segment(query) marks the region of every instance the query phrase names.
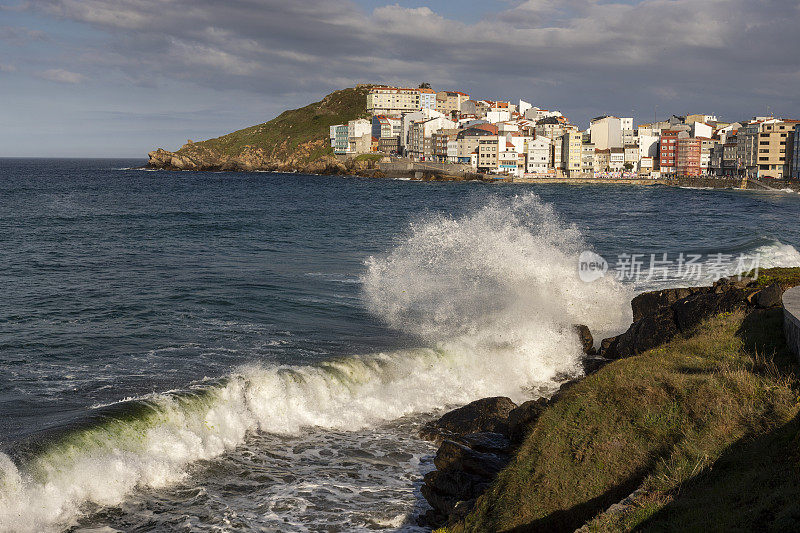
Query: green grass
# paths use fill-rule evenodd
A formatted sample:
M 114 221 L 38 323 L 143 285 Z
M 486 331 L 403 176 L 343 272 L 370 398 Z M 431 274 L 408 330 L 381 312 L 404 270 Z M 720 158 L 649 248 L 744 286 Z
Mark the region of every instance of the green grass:
M 359 118 L 366 118 L 366 96 L 370 86 L 361 86 L 333 92 L 320 101 L 298 109 L 286 111 L 277 117 L 267 122 L 240 130 L 214 139 L 188 144 L 179 150 L 178 154 L 188 154 L 206 149 L 230 157 L 238 156 L 246 149 L 262 149 L 271 157 L 282 158 L 291 155 L 302 145 L 318 141 L 302 153 L 302 160 L 311 161 L 323 155 L 333 154 L 329 141 L 330 126 L 344 123 Z
M 747 317 L 740 313 L 720 315 L 704 323 L 691 338 L 678 338 L 665 345 L 635 357 L 614 362 L 570 388 L 535 424 L 513 461 L 500 475 L 464 522 L 455 526 L 452 531 L 572 531 L 590 521 L 590 531 L 653 531 L 700 530 L 723 531 L 779 528 L 790 519 L 796 519 L 800 494 L 798 462 L 798 416 L 800 412 L 794 362 L 786 350 L 782 330 L 782 317 L 780 310 L 760 311 Z M 632 505 L 617 513 L 601 513 L 637 489 L 643 489 Z M 765 271 L 766 275 L 792 282 L 797 272 Z
M 371 154 L 361 154 L 355 157 L 354 162 L 366 161 L 371 162 L 377 162 L 387 156 L 381 153 L 373 153 Z
M 758 286 L 765 287 L 770 285 L 776 282 L 780 283 L 784 290 L 788 288 L 800 285 L 800 267 L 777 267 L 759 271 L 757 281 Z M 752 277 L 755 271 L 751 271 L 743 275 Z

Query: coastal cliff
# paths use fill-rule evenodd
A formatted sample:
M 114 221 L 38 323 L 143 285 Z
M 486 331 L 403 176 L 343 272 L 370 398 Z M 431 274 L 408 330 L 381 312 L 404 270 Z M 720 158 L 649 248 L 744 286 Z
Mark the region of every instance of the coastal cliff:
M 258 170 L 298 172 L 320 174 L 350 174 L 366 171 L 376 167 L 374 159 L 364 158 L 341 161 L 334 157 L 329 138 L 330 126 L 366 117 L 366 95 L 371 85 L 359 85 L 355 87 L 332 92 L 320 101 L 298 109 L 286 111 L 272 120 L 216 138 L 198 142 L 190 141 L 178 150 L 174 152 L 160 148 L 149 153 L 148 168 L 170 170 L 250 171 Z

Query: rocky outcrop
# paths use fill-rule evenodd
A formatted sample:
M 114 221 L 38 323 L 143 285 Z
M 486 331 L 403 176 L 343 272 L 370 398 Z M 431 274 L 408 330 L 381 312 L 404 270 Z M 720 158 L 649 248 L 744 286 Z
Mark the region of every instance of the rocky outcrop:
M 446 439 L 453 439 L 467 434 L 487 432 L 504 434 L 508 434 L 508 414 L 517 407 L 512 400 L 506 397 L 492 397 L 474 401 L 462 407 L 449 412 L 437 420 L 426 424 L 420 432 L 420 436 L 424 439 L 439 443 Z
M 483 494 L 499 471 L 511 460 L 516 449 L 524 440 L 546 409 L 560 398 L 579 379 L 573 379 L 564 383 L 552 397 L 526 401 L 517 407 L 509 398 L 497 397 L 478 400 L 444 415 L 438 420 L 425 425 L 419 434 L 424 438 L 441 444 L 433 461 L 437 469 L 425 475 L 421 492 L 433 509 L 420 518 L 423 524 L 435 527 L 459 521 L 471 511 L 478 497 Z M 761 289 L 753 279 L 720 279 L 710 287 L 697 287 L 663 290 L 641 294 L 632 301 L 634 321 L 624 334 L 601 341 L 599 354 L 595 354 L 592 335 L 587 326 L 575 325 L 575 329 L 584 351 L 583 367 L 587 375 L 618 358 L 633 356 L 665 343 L 677 335 L 688 333 L 702 321 L 719 313 L 781 306 L 782 288 L 777 283 Z
M 348 159 L 343 161 L 331 155 L 324 155 L 308 160 L 306 154 L 320 147 L 320 140 L 300 146 L 300 151 L 293 156 L 285 158 L 270 156 L 262 149 L 247 146 L 240 154 L 232 157 L 195 143 L 185 145 L 181 150 L 174 152 L 161 149 L 150 152 L 147 168 L 169 170 L 218 171 L 271 171 L 326 175 L 373 175 L 379 168 L 377 161 Z
M 616 337 L 605 339 L 601 342 L 600 355 L 607 359 L 618 359 L 632 356 L 666 343 L 678 334 L 688 334 L 704 320 L 718 314 L 752 308 L 767 308 L 780 306 L 783 289 L 777 283 L 761 289 L 754 280 L 749 278 L 722 278 L 709 287 L 699 287 L 672 289 L 644 293 L 636 297 L 632 302 L 634 321 L 627 331 Z

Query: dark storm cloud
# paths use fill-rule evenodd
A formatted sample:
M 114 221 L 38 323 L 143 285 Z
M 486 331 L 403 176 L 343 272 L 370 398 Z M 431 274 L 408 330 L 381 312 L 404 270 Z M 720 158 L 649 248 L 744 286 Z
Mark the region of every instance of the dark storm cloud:
M 800 92 L 792 89 L 800 82 L 800 31 L 800 4 L 795 0 L 652 0 L 612 3 L 595 0 L 528 0 L 472 25 L 443 17 L 432 8 L 379 7 L 368 14 L 352 3 L 328 0 L 306 0 L 299 2 L 240 0 L 225 2 L 206 0 L 34 0 L 27 5 L 34 11 L 89 24 L 110 34 L 107 48 L 86 50 L 68 70 L 114 67 L 133 79 L 177 79 L 219 89 L 239 89 L 268 96 L 321 92 L 362 81 L 409 83 L 429 81 L 440 87 L 461 88 L 484 97 L 527 97 L 539 105 L 556 106 L 582 120 L 600 112 L 626 113 L 635 108 L 645 111 L 660 101 L 666 111 L 706 110 L 741 118 L 751 112 L 753 102 L 765 100 L 800 115 Z

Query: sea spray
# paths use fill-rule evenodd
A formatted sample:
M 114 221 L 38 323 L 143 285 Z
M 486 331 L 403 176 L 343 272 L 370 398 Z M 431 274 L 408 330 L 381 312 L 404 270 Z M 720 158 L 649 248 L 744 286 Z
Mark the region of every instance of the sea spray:
M 310 426 L 334 430 L 357 430 L 416 413 L 420 413 L 490 395 L 507 395 L 520 399 L 531 386 L 548 382 L 559 372 L 575 371 L 581 350 L 571 325 L 584 322 L 597 332 L 623 327 L 629 319 L 629 292 L 610 278 L 587 284 L 577 277 L 577 256 L 586 247 L 577 229 L 564 223 L 533 194 L 506 200 L 493 200 L 461 217 L 434 217 L 415 223 L 388 254 L 368 259 L 363 279 L 366 307 L 391 326 L 418 336 L 425 347 L 392 352 L 348 357 L 307 366 L 245 366 L 213 386 L 203 386 L 184 394 L 156 394 L 129 402 L 101 421 L 58 437 L 32 457 L 18 464 L 0 453 L 0 531 L 54 531 L 74 524 L 83 511 L 116 504 L 137 487 L 162 487 L 183 479 L 188 463 L 217 456 L 243 443 L 248 434 L 257 431 L 293 435 Z

